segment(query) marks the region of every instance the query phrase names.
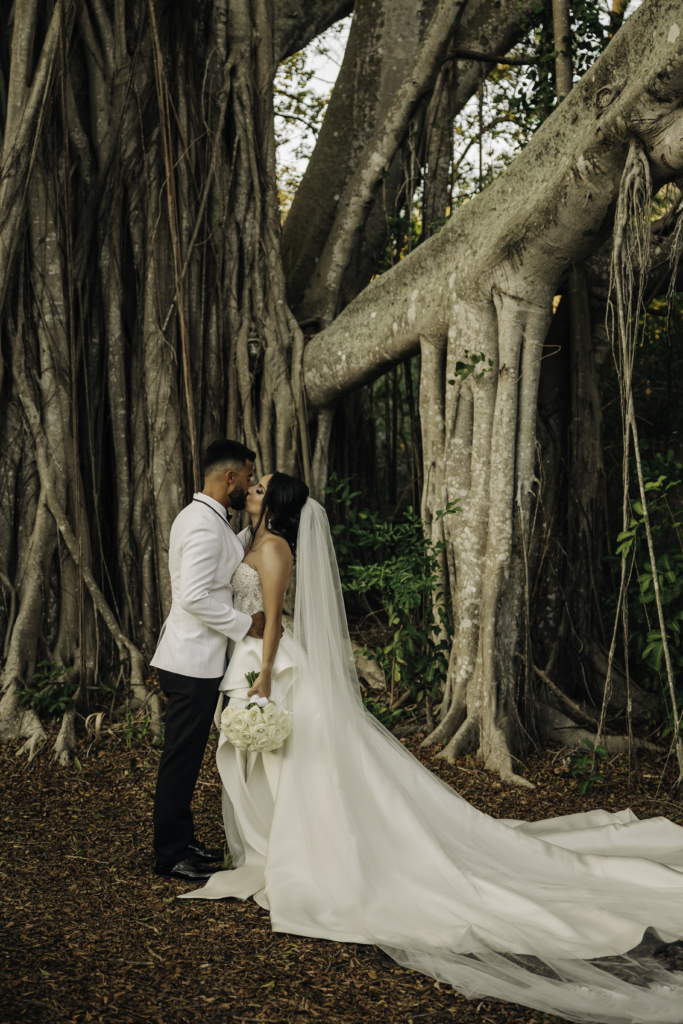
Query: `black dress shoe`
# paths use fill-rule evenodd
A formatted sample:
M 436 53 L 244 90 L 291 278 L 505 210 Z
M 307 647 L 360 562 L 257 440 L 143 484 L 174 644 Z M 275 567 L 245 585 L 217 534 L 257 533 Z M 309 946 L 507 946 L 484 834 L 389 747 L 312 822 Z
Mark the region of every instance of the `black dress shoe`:
M 209 848 L 199 840 L 193 839 L 188 845 L 191 856 L 201 862 L 223 861 L 224 857 L 224 853 L 223 849 L 217 848 Z
M 173 864 L 155 861 L 153 870 L 155 874 L 163 877 L 174 878 L 191 882 L 204 882 L 220 868 L 206 864 L 200 864 L 190 857 L 185 858 Z

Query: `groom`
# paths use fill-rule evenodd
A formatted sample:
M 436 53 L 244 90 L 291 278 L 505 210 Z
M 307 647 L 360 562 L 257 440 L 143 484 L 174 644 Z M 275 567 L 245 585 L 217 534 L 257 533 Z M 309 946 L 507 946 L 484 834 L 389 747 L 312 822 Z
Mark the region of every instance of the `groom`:
M 190 807 L 217 702 L 218 689 L 225 671 L 228 638 L 238 641 L 248 635 L 262 639 L 265 619 L 262 611 L 251 617 L 234 609 L 231 576 L 243 558 L 243 548 L 230 526 L 228 509 L 243 510 L 256 454 L 238 441 L 220 440 L 209 445 L 204 458 L 205 487 L 175 519 L 170 533 L 169 564 L 172 586 L 172 605 L 151 664 L 158 669 L 160 685 L 168 700 L 166 712 L 164 747 L 159 767 L 153 813 L 155 874 L 190 881 L 204 881 L 221 866 L 223 850 L 208 848 L 195 837 Z

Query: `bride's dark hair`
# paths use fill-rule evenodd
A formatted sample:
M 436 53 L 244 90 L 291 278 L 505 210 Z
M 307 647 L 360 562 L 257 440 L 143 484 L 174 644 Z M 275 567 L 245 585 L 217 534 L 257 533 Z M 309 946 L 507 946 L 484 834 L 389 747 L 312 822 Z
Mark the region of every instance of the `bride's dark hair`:
M 283 537 L 287 542 L 294 558 L 296 558 L 296 546 L 301 512 L 309 494 L 309 487 L 298 478 L 276 471 L 270 479 L 263 498 L 260 515 L 255 527 L 250 527 L 252 541 L 265 516 L 267 529 L 273 534 Z

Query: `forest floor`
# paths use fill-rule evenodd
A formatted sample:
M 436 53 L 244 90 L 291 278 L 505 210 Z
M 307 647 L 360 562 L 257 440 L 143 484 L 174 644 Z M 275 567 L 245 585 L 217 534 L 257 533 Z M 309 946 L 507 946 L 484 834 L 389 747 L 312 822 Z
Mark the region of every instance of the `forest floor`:
M 115 1024 L 211 1024 L 260 1021 L 306 1024 L 315 1020 L 343 1024 L 536 1024 L 553 1019 L 523 1007 L 489 1001 L 473 1002 L 419 974 L 401 968 L 375 947 L 334 943 L 271 933 L 268 914 L 255 904 L 236 900 L 181 902 L 175 898 L 189 886 L 159 879 L 152 874 L 151 811 L 159 751 L 139 741 L 130 748 L 112 737 L 99 747 L 79 749 L 78 763 L 63 769 L 52 763 L 48 742 L 31 764 L 15 756 L 17 743 L 0 746 L 0 873 L 4 963 L 0 969 L 0 1024 L 92 1021 Z M 671 798 L 675 776 L 674 757 L 641 755 L 637 779 L 629 770 L 627 756 L 612 757 L 605 771 L 606 781 L 582 797 L 558 751 L 549 750 L 525 759 L 519 771 L 537 785 L 533 791 L 504 786 L 468 756 L 451 766 L 434 757 L 435 751 L 419 752 L 420 760 L 480 809 L 497 817 L 537 819 L 599 807 L 632 809 L 640 818 L 660 814 L 682 822 L 683 807 Z M 195 800 L 198 835 L 211 845 L 222 845 L 220 787 L 214 760 L 216 736 L 209 743 Z M 419 735 L 404 742 L 415 754 Z

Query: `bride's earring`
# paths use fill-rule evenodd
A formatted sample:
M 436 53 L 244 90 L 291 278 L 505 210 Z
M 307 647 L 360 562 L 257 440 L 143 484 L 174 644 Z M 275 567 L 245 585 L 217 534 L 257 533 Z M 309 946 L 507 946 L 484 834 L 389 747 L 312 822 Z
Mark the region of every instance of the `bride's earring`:
M 272 527 L 272 518 L 268 518 L 266 522 L 267 529 L 270 531 Z

